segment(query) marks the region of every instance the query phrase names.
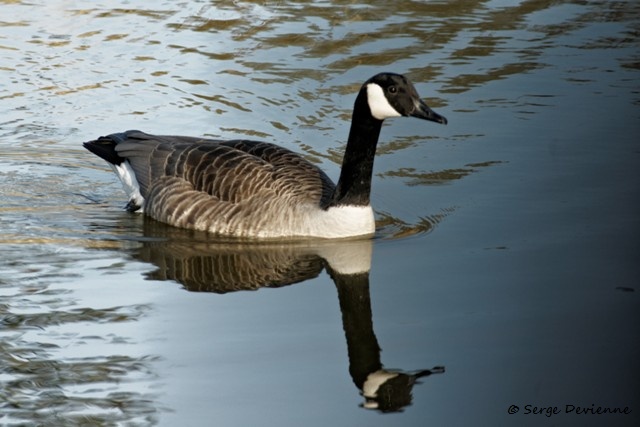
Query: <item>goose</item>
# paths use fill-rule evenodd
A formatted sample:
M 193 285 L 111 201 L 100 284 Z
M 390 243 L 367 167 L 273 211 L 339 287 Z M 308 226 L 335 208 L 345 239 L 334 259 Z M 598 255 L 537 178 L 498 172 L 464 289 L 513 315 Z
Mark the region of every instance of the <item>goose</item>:
M 374 159 L 382 123 L 387 118 L 408 116 L 447 125 L 447 119 L 433 111 L 419 96 L 413 84 L 405 76 L 394 73 L 380 73 L 370 78 L 361 86 L 354 104 L 351 125 L 337 185 L 319 168 L 297 153 L 272 143 L 242 139 L 222 140 L 184 136 L 151 135 L 137 130 L 114 133 L 82 144 L 86 149 L 108 162 L 121 181 L 128 196 L 127 211 L 142 212 L 158 221 L 177 227 L 205 231 L 222 237 L 260 239 L 297 239 L 316 238 L 327 239 L 371 237 L 375 231 L 374 213 L 370 203 L 370 194 Z

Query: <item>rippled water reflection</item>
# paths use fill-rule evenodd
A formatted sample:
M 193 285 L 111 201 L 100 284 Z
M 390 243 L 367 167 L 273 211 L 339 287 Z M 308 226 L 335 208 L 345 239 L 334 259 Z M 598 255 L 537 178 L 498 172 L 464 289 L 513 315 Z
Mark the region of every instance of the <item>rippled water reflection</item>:
M 395 425 L 471 425 L 481 419 L 495 425 L 536 423 L 540 420 L 505 413 L 510 404 L 631 406 L 637 415 L 638 303 L 636 290 L 638 274 L 638 134 L 640 5 L 624 1 L 487 1 L 307 2 L 220 1 L 160 2 L 0 1 L 0 419 L 2 423 L 200 425 L 211 418 L 228 425 L 346 425 L 388 425 L 389 419 L 361 407 L 394 408 Z M 327 248 L 245 248 L 170 229 L 121 211 L 124 195 L 105 165 L 80 148 L 80 143 L 103 134 L 135 128 L 155 133 L 263 138 L 302 152 L 337 177 L 355 91 L 364 80 L 381 69 L 407 73 L 431 105 L 450 119 L 448 128 L 398 120 L 384 127 L 378 151 L 372 197 L 379 225 L 370 272 L 359 285 L 336 281 Z M 395 379 L 385 393 L 389 407 L 367 396 L 366 377 Z M 445 365 L 447 372 L 414 382 L 419 371 Z M 605 422 L 635 425 L 636 415 Z M 581 418 L 581 425 L 598 425 L 600 418 Z

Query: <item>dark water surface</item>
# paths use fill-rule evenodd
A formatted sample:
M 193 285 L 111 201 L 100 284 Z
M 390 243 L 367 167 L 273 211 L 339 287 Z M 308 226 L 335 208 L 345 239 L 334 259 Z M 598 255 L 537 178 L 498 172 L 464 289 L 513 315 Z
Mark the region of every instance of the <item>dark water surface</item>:
M 635 1 L 463 1 L 327 2 L 201 1 L 177 2 L 4 1 L 0 10 L 0 425 L 426 426 L 513 425 L 636 426 L 640 421 L 640 108 L 640 3 Z M 106 133 L 136 128 L 149 132 L 265 139 L 302 152 L 336 178 L 349 125 L 350 111 L 359 84 L 380 70 L 406 73 L 435 110 L 450 119 L 447 127 L 409 119 L 390 120 L 383 130 L 375 167 L 372 199 L 380 228 L 373 242 L 243 245 L 214 241 L 208 236 L 174 229 L 122 211 L 124 193 L 105 164 L 81 148 L 80 143 Z M 618 408 L 626 414 L 577 413 L 576 406 L 592 412 Z M 369 269 L 369 274 L 347 275 L 348 270 Z

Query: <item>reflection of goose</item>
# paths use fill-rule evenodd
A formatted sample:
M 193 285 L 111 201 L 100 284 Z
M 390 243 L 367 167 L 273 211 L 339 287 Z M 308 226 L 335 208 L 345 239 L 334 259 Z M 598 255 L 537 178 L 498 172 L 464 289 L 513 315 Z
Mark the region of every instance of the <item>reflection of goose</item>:
M 444 372 L 444 368 L 440 367 L 413 372 L 385 369 L 381 363 L 379 346 L 373 328 L 371 304 L 369 289 L 369 275 L 373 242 L 369 240 L 322 241 L 291 243 L 266 243 L 210 242 L 205 234 L 169 227 L 154 221 L 145 221 L 145 241 L 137 256 L 143 260 L 154 264 L 159 268 L 149 276 L 157 280 L 175 280 L 181 283 L 189 290 L 222 293 L 244 290 L 254 290 L 264 287 L 281 287 L 316 277 L 325 266 L 337 288 L 349 359 L 349 373 L 365 399 L 364 407 L 377 409 L 386 412 L 397 411 L 411 403 L 411 391 L 417 380 L 430 374 Z
M 153 220 L 147 220 L 143 222 L 146 240 L 135 256 L 158 267 L 156 271 L 149 273 L 149 278 L 157 280 L 174 280 L 182 284 L 187 290 L 220 293 L 224 293 L 243 290 L 255 290 L 265 287 L 280 287 L 304 281 L 318 276 L 327 263 L 334 266 L 337 270 L 345 273 L 365 271 L 369 271 L 372 246 L 372 242 L 364 240 L 284 242 L 263 242 L 211 241 L 206 233 L 169 227 Z
M 113 134 L 84 144 L 86 148 L 108 162 L 120 178 L 129 196 L 128 210 L 142 210 L 155 219 L 179 227 L 200 230 L 227 236 L 268 238 L 289 237 L 308 237 L 335 238 L 372 235 L 376 228 L 370 203 L 370 190 L 374 157 L 383 120 L 390 117 L 410 116 L 445 124 L 447 120 L 431 110 L 419 96 L 411 82 L 402 75 L 382 72 L 365 82 L 359 92 L 354 105 L 351 126 L 339 180 L 336 185 L 318 168 L 299 155 L 279 146 L 268 143 L 243 140 L 224 141 L 177 136 L 155 136 L 136 131 Z

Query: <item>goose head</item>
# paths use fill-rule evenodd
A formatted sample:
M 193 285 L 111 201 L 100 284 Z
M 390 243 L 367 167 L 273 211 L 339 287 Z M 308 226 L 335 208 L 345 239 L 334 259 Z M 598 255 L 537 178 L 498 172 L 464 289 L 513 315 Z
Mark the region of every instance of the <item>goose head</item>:
M 363 89 L 366 93 L 366 99 L 372 117 L 381 121 L 388 118 L 404 116 L 409 117 L 414 117 L 447 125 L 447 119 L 433 111 L 420 97 L 412 83 L 403 75 L 391 73 L 381 73 L 374 76 L 364 83 Z

